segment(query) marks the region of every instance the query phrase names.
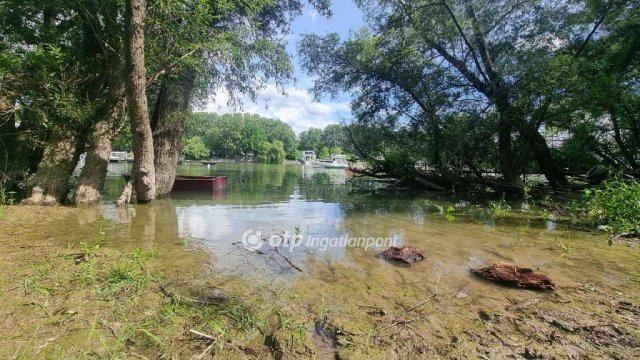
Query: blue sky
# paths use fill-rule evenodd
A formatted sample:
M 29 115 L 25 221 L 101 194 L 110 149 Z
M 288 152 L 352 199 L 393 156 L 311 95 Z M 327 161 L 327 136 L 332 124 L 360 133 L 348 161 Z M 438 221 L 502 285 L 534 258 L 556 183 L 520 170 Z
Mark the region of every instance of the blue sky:
M 333 32 L 339 33 L 343 39 L 347 37 L 350 31 L 356 31 L 363 25 L 362 13 L 351 0 L 333 0 L 332 8 L 333 12 L 332 18 L 328 19 L 321 16 L 311 9 L 306 9 L 303 15 L 292 24 L 292 33 L 288 39 L 288 50 L 292 57 L 297 82 L 288 84 L 285 89 L 287 95 L 281 95 L 273 85 L 268 85 L 257 94 L 257 98 L 255 103 L 247 99 L 243 101 L 243 109 L 230 108 L 226 104 L 228 97 L 223 91 L 214 95 L 204 110 L 218 113 L 239 112 L 256 113 L 263 116 L 279 119 L 288 123 L 298 133 L 311 127 L 324 128 L 327 124 L 339 122 L 341 118 L 350 118 L 349 103 L 349 98 L 344 96 L 334 100 L 325 98 L 318 102 L 314 101 L 312 95 L 307 91 L 312 85 L 312 79 L 305 75 L 301 68 L 296 51 L 298 42 L 304 33 L 314 33 L 322 35 Z

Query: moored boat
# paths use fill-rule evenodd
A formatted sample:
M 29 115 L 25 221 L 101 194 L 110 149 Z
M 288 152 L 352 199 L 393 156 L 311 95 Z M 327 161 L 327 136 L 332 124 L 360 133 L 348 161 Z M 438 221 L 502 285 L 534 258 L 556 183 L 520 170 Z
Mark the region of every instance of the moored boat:
M 187 191 L 210 192 L 214 192 L 217 190 L 225 189 L 227 184 L 227 176 L 200 176 L 178 175 L 176 177 L 171 191 Z M 130 178 L 130 174 L 122 174 L 127 182 Z
M 195 176 L 177 175 L 175 179 L 172 191 L 213 191 L 225 188 L 227 181 L 227 176 Z
M 345 169 L 349 166 L 346 160 L 346 155 L 334 155 L 330 158 L 321 160 L 313 161 L 312 164 L 315 168 L 316 167 L 331 169 Z

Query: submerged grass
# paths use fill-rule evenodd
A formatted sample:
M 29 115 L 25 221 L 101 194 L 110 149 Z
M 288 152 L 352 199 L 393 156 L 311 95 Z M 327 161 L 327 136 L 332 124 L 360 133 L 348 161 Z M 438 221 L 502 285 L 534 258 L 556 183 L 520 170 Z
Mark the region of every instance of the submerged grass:
M 253 279 L 227 277 L 215 274 L 193 256 L 182 260 L 150 244 L 144 247 L 119 251 L 108 247 L 112 243 L 110 226 L 97 222 L 93 226 L 94 235 L 70 245 L 48 246 L 47 240 L 19 244 L 25 247 L 5 256 L 0 281 L 5 306 L 0 308 L 6 337 L 0 345 L 0 358 L 81 358 L 192 358 L 204 354 L 202 358 L 346 358 L 353 359 L 412 358 L 462 358 L 482 354 L 486 357 L 499 358 L 517 354 L 522 355 L 532 339 L 541 344 L 553 344 L 553 349 L 538 349 L 551 357 L 562 357 L 565 344 L 586 346 L 585 353 L 598 357 L 607 355 L 608 348 L 595 348 L 583 339 L 588 329 L 579 334 L 558 330 L 554 320 L 565 313 L 575 317 L 573 327 L 587 329 L 597 315 L 597 323 L 613 322 L 624 334 L 617 337 L 626 341 L 637 335 L 637 328 L 623 321 L 634 314 L 619 307 L 628 305 L 605 293 L 571 288 L 564 279 L 565 291 L 559 297 L 501 289 L 487 296 L 489 284 L 468 287 L 463 283 L 447 284 L 454 278 L 429 275 L 429 263 L 425 262 L 413 268 L 395 267 L 373 259 L 375 268 L 366 270 L 338 262 L 310 262 L 302 280 L 282 287 Z M 570 263 L 580 254 L 580 244 L 559 237 L 546 254 L 561 253 L 563 262 Z M 532 297 L 540 298 L 532 315 L 522 320 L 525 309 L 505 310 L 512 302 L 503 298 L 508 295 L 515 305 Z M 441 294 L 417 310 L 409 310 L 435 292 Z M 634 356 L 636 341 L 619 351 Z M 213 303 L 217 291 L 223 292 L 226 300 Z M 552 338 L 536 338 L 540 334 L 557 334 Z M 317 345 L 318 337 L 325 340 L 325 349 Z M 517 342 L 513 347 L 505 347 L 502 341 Z M 607 256 L 617 255 L 614 249 L 605 249 Z M 630 272 L 637 272 L 635 266 L 627 263 Z M 480 310 L 487 314 L 500 314 L 482 317 L 478 314 Z M 618 352 L 617 342 L 610 347 Z M 624 298 L 635 303 L 637 298 Z
M 18 267 L 14 277 L 7 279 L 6 283 L 19 282 L 13 291 L 5 296 L 8 333 L 9 341 L 0 346 L 0 357 L 21 359 L 42 358 L 105 358 L 114 359 L 132 357 L 167 358 L 186 358 L 202 353 L 212 340 L 194 335 L 191 330 L 216 338 L 216 345 L 208 351 L 222 357 L 241 357 L 247 354 L 258 357 L 270 357 L 274 353 L 297 347 L 304 348 L 303 353 L 311 354 L 305 324 L 276 305 L 263 301 L 260 296 L 245 298 L 242 284 L 229 287 L 229 300 L 218 305 L 200 305 L 186 301 L 204 295 L 211 289 L 196 280 L 202 277 L 202 269 L 193 269 L 195 274 L 183 274 L 182 286 L 173 291 L 181 292 L 180 297 L 168 297 L 158 289 L 170 282 L 159 251 L 155 248 L 147 250 L 139 249 L 126 253 L 103 247 L 97 242 L 77 245 L 73 244 L 55 252 L 38 254 L 30 257 Z

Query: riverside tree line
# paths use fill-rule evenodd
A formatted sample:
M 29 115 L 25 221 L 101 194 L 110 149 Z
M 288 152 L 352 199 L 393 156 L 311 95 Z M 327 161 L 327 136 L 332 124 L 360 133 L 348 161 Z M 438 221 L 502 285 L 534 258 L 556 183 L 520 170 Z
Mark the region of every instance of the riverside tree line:
M 77 181 L 73 198 L 76 204 L 92 204 L 98 201 L 104 181 L 113 138 L 118 131 L 130 131 L 134 156 L 131 186 L 138 202 L 147 202 L 170 191 L 175 175 L 186 118 L 191 107 L 205 100 L 210 93 L 224 89 L 231 95 L 231 103 L 241 96 L 253 97 L 260 86 L 268 81 L 280 86 L 292 77 L 292 66 L 285 48 L 285 37 L 293 20 L 307 5 L 323 15 L 330 15 L 329 0 L 263 0 L 249 1 L 227 0 L 124 0 L 7 0 L 0 3 L 0 22 L 3 30 L 0 36 L 0 129 L 1 141 L 0 152 L 3 190 L 13 182 L 29 177 L 25 203 L 55 204 L 64 200 L 69 191 L 69 179 L 81 153 L 87 152 L 85 165 Z
M 367 26 L 343 40 L 336 34 L 306 36 L 298 45 L 304 68 L 317 79 L 312 90 L 316 97 L 333 96 L 346 92 L 352 95 L 353 129 L 354 146 L 360 155 L 369 157 L 375 172 L 395 175 L 398 179 L 417 172 L 416 162 L 425 164 L 430 180 L 446 187 L 484 180 L 487 172 L 501 174 L 501 190 L 522 191 L 524 173 L 543 173 L 551 187 L 569 188 L 566 170 L 584 173 L 597 164 L 638 175 L 640 160 L 640 6 L 637 1 L 613 0 L 557 1 L 487 0 L 355 0 L 365 14 Z
M 598 164 L 637 175 L 640 161 L 640 7 L 636 1 L 620 0 L 523 1 L 451 0 L 355 0 L 365 14 L 366 26 L 342 40 L 337 34 L 304 36 L 298 45 L 304 68 L 316 78 L 312 91 L 318 98 L 350 93 L 353 118 L 338 132 L 349 140 L 339 145 L 314 129 L 301 134 L 299 148 L 311 148 L 321 153 L 345 150 L 368 161 L 369 173 L 402 178 L 425 178 L 443 188 L 488 180 L 505 191 L 522 191 L 524 173 L 542 173 L 552 187 L 570 188 L 566 170 L 583 172 Z M 3 189 L 30 177 L 26 195 L 28 203 L 60 203 L 69 191 L 69 178 L 80 154 L 87 151 L 87 161 L 72 196 L 77 204 L 97 203 L 104 180 L 108 155 L 117 132 L 130 132 L 134 155 L 132 185 L 138 202 L 147 202 L 170 191 L 185 134 L 195 148 L 194 136 L 217 154 L 252 151 L 271 159 L 294 155 L 295 140 L 285 127 L 274 122 L 269 130 L 251 131 L 257 120 L 243 115 L 241 131 L 228 132 L 224 117 L 213 119 L 207 129 L 186 126 L 190 109 L 202 103 L 208 95 L 225 87 L 233 102 L 243 95 L 253 96 L 261 84 L 270 81 L 281 86 L 292 77 L 292 68 L 283 39 L 293 18 L 308 5 L 329 16 L 329 0 L 291 1 L 130 0 L 122 1 L 4 0 L 0 6 L 0 20 L 4 30 L 0 37 L 0 155 Z M 228 139 L 227 143 L 211 141 L 215 137 Z

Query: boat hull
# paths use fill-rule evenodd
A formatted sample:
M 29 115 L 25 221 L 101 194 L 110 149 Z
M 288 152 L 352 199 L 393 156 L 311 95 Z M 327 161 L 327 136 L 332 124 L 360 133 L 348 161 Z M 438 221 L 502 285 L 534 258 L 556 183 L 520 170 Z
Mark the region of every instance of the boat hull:
M 186 191 L 215 192 L 213 191 L 226 188 L 227 180 L 227 176 L 188 176 L 178 175 L 175 179 L 172 191 Z

